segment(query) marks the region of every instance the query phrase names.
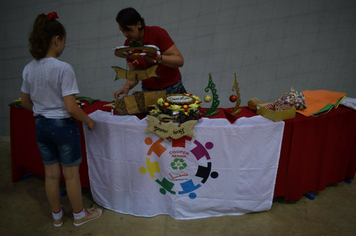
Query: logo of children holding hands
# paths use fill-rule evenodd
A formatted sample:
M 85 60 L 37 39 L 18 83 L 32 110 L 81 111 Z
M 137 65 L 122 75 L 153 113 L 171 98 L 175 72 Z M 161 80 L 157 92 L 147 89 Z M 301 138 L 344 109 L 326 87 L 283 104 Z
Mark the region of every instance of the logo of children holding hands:
M 213 150 L 214 144 L 211 142 L 207 142 L 203 144 L 189 136 L 185 136 L 179 139 L 174 139 L 170 140 L 161 138 L 154 140 L 148 136 L 144 141 L 148 148 L 145 162 L 146 166 L 140 167 L 140 173 L 145 174 L 158 184 L 157 185 L 161 194 L 188 195 L 190 199 L 195 199 L 197 196 L 197 190 L 205 185 L 205 183 L 211 179 L 214 179 L 218 177 L 218 173 L 212 170 L 212 160 L 208 150 Z

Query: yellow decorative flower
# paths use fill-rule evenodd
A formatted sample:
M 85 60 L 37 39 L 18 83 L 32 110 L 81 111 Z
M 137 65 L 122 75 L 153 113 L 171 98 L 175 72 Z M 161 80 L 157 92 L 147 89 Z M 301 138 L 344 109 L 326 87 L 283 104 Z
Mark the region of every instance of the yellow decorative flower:
M 179 105 L 171 105 L 171 109 L 177 110 L 182 108 L 181 107 L 180 105 Z
M 195 103 L 194 104 L 190 104 L 189 107 L 194 108 L 198 108 L 200 106 Z

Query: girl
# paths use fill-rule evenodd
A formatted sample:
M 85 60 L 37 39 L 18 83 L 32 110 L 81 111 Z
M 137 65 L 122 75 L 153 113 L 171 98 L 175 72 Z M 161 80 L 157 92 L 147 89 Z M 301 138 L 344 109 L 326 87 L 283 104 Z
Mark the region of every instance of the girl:
M 30 47 L 30 52 L 34 59 L 30 63 L 26 65 L 23 71 L 23 81 L 21 89 L 21 96 L 22 106 L 27 109 L 34 112 L 37 143 L 42 157 L 45 168 L 45 186 L 47 198 L 52 209 L 53 223 L 54 227 L 60 227 L 63 223 L 63 211 L 60 204 L 60 188 L 61 164 L 66 185 L 66 190 L 73 210 L 74 220 L 74 225 L 79 226 L 97 218 L 103 213 L 101 209 L 83 209 L 81 186 L 79 175 L 79 165 L 82 159 L 81 153 L 79 129 L 77 120 L 87 124 L 89 131 L 95 128 L 95 122 L 77 106 L 75 94 L 79 93 L 75 75 L 72 67 L 67 63 L 57 60 L 65 48 L 66 32 L 62 24 L 55 19 L 59 17 L 56 12 L 52 12 L 46 15 L 42 14 L 38 15 L 34 22 L 32 30 L 29 37 Z

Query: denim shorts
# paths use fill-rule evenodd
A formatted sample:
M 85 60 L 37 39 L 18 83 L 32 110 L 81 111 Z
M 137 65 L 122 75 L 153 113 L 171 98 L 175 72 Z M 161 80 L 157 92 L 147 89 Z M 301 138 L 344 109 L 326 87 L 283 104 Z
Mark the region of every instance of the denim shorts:
M 43 161 L 44 165 L 50 165 L 59 162 L 64 166 L 70 167 L 71 166 L 79 165 L 82 161 L 80 136 L 78 123 L 74 118 L 58 119 L 48 119 L 44 117 L 40 116 L 36 118 L 35 123 L 37 144 L 39 148 Z

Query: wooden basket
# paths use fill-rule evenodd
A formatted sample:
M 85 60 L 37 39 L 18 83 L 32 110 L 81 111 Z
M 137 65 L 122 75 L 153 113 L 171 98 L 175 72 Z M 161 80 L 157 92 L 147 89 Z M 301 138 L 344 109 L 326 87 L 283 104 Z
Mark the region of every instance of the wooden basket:
M 156 105 L 158 99 L 162 97 L 166 94 L 166 90 L 162 90 L 158 91 L 153 91 L 137 92 L 129 96 L 116 100 L 114 104 L 115 110 L 117 115 L 121 115 L 136 114 L 148 113 L 148 106 L 152 105 Z

